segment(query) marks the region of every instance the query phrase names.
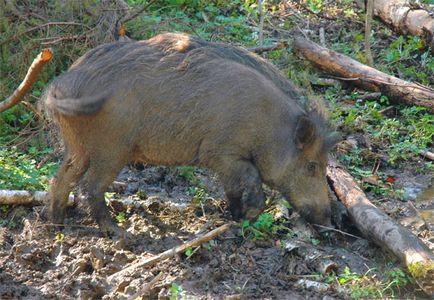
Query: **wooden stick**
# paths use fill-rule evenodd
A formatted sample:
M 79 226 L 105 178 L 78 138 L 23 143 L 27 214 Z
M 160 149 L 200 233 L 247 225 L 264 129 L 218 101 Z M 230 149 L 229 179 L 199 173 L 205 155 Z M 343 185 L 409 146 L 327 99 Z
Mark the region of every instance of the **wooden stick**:
M 419 239 L 408 230 L 395 222 L 387 215 L 372 204 L 349 173 L 333 159 L 329 159 L 329 163 L 327 167 L 327 175 L 337 196 L 347 208 L 350 217 L 356 226 L 361 232 L 365 236 L 384 249 L 392 253 L 405 265 L 416 280 L 418 284 L 428 295 L 432 295 L 434 288 L 431 281 L 434 277 L 434 255 L 430 249 Z
M 278 49 L 282 49 L 288 47 L 288 43 L 284 41 L 282 41 L 275 44 L 270 45 L 266 45 L 254 47 L 247 48 L 248 51 L 254 52 L 259 54 L 264 52 L 278 50 Z
M 160 280 L 163 275 L 163 272 L 161 272 L 156 276 L 140 290 L 136 293 L 127 299 L 130 300 L 134 300 L 141 296 L 144 296 L 149 293 L 149 292 L 153 286 L 154 285 Z
M 258 0 L 258 9 L 260 18 L 259 22 L 258 31 L 258 38 L 259 46 L 263 46 L 263 39 L 264 41 L 263 35 L 264 19 L 263 2 L 262 0 Z
M 184 252 L 187 248 L 199 246 L 200 245 L 214 239 L 218 236 L 225 232 L 232 226 L 233 222 L 227 223 L 207 233 L 192 240 L 186 242 L 180 245 L 170 249 L 155 256 L 145 259 L 111 275 L 107 278 L 109 283 L 115 281 L 118 277 L 122 276 L 127 273 L 135 273 L 138 269 L 153 265 L 160 261 L 170 258 L 180 253 Z
M 384 73 L 361 63 L 349 57 L 323 47 L 305 38 L 297 37 L 294 42 L 294 49 L 319 68 L 330 74 L 337 76 L 336 78 L 374 92 L 380 92 L 384 95 L 388 96 L 391 101 L 397 103 L 402 103 L 408 105 L 417 105 L 426 107 L 430 113 L 434 113 L 434 89 L 422 85 L 417 83 L 412 83 Z
M 10 108 L 18 103 L 30 89 L 32 85 L 36 82 L 37 76 L 45 64 L 50 61 L 53 55 L 53 51 L 49 48 L 46 48 L 35 58 L 30 67 L 24 79 L 17 89 L 7 99 L 0 103 L 0 113 Z
M 365 29 L 365 49 L 367 65 L 371 66 L 372 68 L 373 64 L 373 59 L 371 49 L 371 28 L 373 9 L 373 4 L 374 0 L 367 0 L 366 10 Z

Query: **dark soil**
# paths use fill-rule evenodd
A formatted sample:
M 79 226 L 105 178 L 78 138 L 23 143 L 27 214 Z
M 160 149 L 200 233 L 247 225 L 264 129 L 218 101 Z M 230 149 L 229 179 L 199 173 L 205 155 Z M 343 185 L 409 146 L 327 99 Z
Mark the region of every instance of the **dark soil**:
M 173 294 L 172 284 L 179 284 L 178 298 L 186 297 L 197 299 L 349 299 L 350 291 L 343 288 L 336 282 L 315 287 L 309 286 L 321 281 L 317 269 L 322 260 L 329 259 L 335 263 L 337 273 L 342 273 L 346 265 L 354 272 L 361 274 L 372 271 L 382 277 L 382 270 L 397 265 L 391 257 L 366 240 L 338 234 L 321 236 L 311 229 L 293 212 L 283 210 L 280 218 L 292 229 L 292 235 L 277 232 L 272 238 L 256 240 L 245 238 L 240 234 L 240 229 L 237 225 L 211 242 L 193 250 L 191 257 L 182 254 L 109 283 L 106 277 L 145 257 L 150 257 L 182 243 L 227 222 L 230 218 L 221 190 L 216 179 L 200 169 L 195 173 L 206 186 L 210 196 L 201 205 L 188 194 L 189 185 L 178 171 L 160 167 L 148 167 L 142 168 L 126 167 L 118 177 L 118 181 L 126 184 L 118 194 L 118 199 L 109 202 L 114 217 L 124 211 L 126 220 L 123 225 L 129 235 L 123 250 L 119 241 L 103 237 L 82 203 L 69 209 L 66 225 L 61 232 L 64 236 L 56 235 L 57 230 L 43 219 L 44 207 L 16 207 L 9 211 L 9 215 L 19 225 L 15 228 L 0 228 L 0 299 L 127 299 L 139 291 L 159 273 L 164 274 L 142 299 L 167 299 Z M 402 291 L 404 297 L 423 297 L 416 291 Z M 317 256 L 310 261 L 305 254 L 310 251 L 316 251 Z M 320 245 L 312 245 L 312 239 L 320 239 Z M 422 227 L 418 232 L 422 234 L 426 228 Z M 147 199 L 138 199 L 137 194 Z

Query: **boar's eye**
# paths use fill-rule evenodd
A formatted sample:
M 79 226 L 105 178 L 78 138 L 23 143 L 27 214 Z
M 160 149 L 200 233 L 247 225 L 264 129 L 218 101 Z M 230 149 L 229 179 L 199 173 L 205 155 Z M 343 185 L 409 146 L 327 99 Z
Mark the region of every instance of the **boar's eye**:
M 307 169 L 308 173 L 310 176 L 314 176 L 316 172 L 317 168 L 317 163 L 315 162 L 309 162 L 307 166 Z

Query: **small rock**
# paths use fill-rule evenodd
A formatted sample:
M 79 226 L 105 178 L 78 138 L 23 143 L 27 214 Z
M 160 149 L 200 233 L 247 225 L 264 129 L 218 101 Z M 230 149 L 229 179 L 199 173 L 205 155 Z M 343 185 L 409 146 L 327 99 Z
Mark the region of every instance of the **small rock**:
M 88 261 L 84 259 L 79 259 L 74 263 L 73 268 L 72 276 L 76 276 L 85 271 L 88 265 Z
M 105 256 L 102 250 L 95 246 L 93 246 L 90 248 L 91 256 L 91 262 L 94 269 L 98 271 L 102 269 L 104 267 L 105 261 Z

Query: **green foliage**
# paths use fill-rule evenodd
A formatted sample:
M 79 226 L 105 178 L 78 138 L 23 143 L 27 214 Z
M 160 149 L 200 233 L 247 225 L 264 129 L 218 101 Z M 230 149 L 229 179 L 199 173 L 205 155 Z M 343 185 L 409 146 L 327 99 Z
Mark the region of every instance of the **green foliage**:
M 175 283 L 172 283 L 171 288 L 171 294 L 169 298 L 171 300 L 186 299 L 185 293 L 182 287 L 182 286 L 179 285 Z
M 208 192 L 206 189 L 205 185 L 202 183 L 201 183 L 197 186 L 193 186 L 188 188 L 187 190 L 187 194 L 193 196 L 193 200 L 197 202 L 200 201 L 202 202 L 206 200 L 209 196 Z
M 307 5 L 310 10 L 315 13 L 320 13 L 322 11 L 323 7 L 323 1 L 321 0 L 307 0 Z
M 193 252 L 193 251 L 192 247 L 188 247 L 185 251 L 184 254 L 188 257 L 192 256 Z
M 22 153 L 17 150 L 15 146 L 11 148 L 0 148 L 0 189 L 15 189 L 38 190 L 43 190 L 47 189 L 49 177 L 52 177 L 57 168 L 57 163 L 52 162 L 48 162 L 39 167 L 36 159 L 41 155 L 46 155 L 51 153 L 51 149 L 47 149 L 40 152 L 35 148 L 29 148 L 29 154 Z
M 0 218 L 0 227 L 5 227 L 11 229 L 15 228 L 17 225 L 15 221 L 10 219 L 6 219 Z
M 178 170 L 179 175 L 189 182 L 189 184 L 193 185 L 197 183 L 198 179 L 196 176 L 195 171 L 196 173 L 196 167 L 190 166 L 180 166 L 182 167 L 177 167 L 177 172 Z
M 16 222 L 9 218 L 8 219 L 7 215 L 12 207 L 9 205 L 0 205 L 0 227 L 2 227 L 11 228 L 11 229 L 16 227 Z
M 141 200 L 145 200 L 149 197 L 148 196 L 145 190 L 143 189 L 139 189 L 136 194 L 139 199 Z
M 186 166 L 182 167 L 177 167 L 178 174 L 182 177 L 187 180 L 190 185 L 187 189 L 187 194 L 194 197 L 193 198 L 194 203 L 200 203 L 202 204 L 210 197 L 205 184 L 199 180 L 199 179 L 196 175 L 196 167 Z
M 394 297 L 397 289 L 399 291 L 409 285 L 414 283 L 414 279 L 412 279 L 410 275 L 401 269 L 395 268 L 386 271 L 382 279 L 378 278 L 375 274 L 371 275 L 370 274 L 373 270 L 369 270 L 364 274 L 359 274 L 355 272 L 352 272 L 348 266 L 346 266 L 343 273 L 338 275 L 333 273 L 323 280 L 329 283 L 335 282 L 341 286 L 349 289 L 351 298 L 356 299 L 383 299 L 386 297 Z
M 415 262 L 417 263 L 413 263 L 408 266 L 408 269 L 411 275 L 415 278 L 426 278 L 427 274 L 434 271 L 434 263 L 429 264 L 425 264 L 421 262 Z
M 56 232 L 55 238 L 54 236 L 55 241 L 62 243 L 63 243 L 65 239 L 65 235 L 62 233 L 58 232 L 57 234 Z
M 245 238 L 251 237 L 253 240 L 264 239 L 270 238 L 273 232 L 273 215 L 269 213 L 262 213 L 258 218 L 252 225 L 249 220 L 245 220 L 241 223 L 240 230 L 241 235 Z
M 335 113 L 332 115 L 336 122 L 343 122 L 351 132 L 360 132 L 371 137 L 371 141 L 388 157 L 388 162 L 392 165 L 405 161 L 420 154 L 425 151 L 432 145 L 432 141 L 434 134 L 434 116 L 426 111 L 424 107 L 400 107 L 400 115 L 394 118 L 388 118 L 381 114 L 380 110 L 386 106 L 377 102 L 369 101 L 364 103 L 357 103 L 353 106 L 349 108 L 341 107 L 336 107 Z M 357 156 L 361 152 L 357 149 L 353 149 L 350 154 Z M 385 102 L 386 105 L 388 100 L 383 98 Z M 360 160 L 360 165 L 364 162 Z
M 392 73 L 399 73 L 399 77 L 413 81 L 418 81 L 421 83 L 426 85 L 430 83 L 430 75 L 432 81 L 432 75 L 434 72 L 434 57 L 430 54 L 429 49 L 424 50 L 424 45 L 420 37 L 414 36 L 399 36 L 398 38 L 382 51 L 382 57 L 380 58 L 380 62 L 384 63 L 383 68 L 385 72 Z
M 120 212 L 116 215 L 116 220 L 117 220 L 119 224 L 123 224 L 125 223 L 127 219 L 126 218 L 125 212 L 122 211 Z

